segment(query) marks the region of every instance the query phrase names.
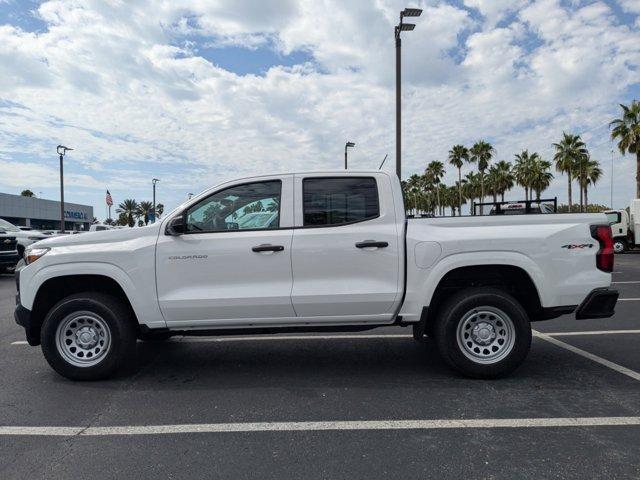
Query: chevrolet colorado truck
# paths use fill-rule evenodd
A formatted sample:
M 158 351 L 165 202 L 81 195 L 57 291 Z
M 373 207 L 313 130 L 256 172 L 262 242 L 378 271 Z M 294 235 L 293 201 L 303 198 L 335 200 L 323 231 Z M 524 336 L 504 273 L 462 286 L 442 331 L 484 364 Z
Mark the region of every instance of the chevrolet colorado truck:
M 133 358 L 137 340 L 164 340 L 173 335 L 233 335 L 303 331 L 356 331 L 391 325 L 412 326 L 415 338 L 432 337 L 445 362 L 464 375 L 490 379 L 508 374 L 524 361 L 531 344 L 531 323 L 575 312 L 576 319 L 612 316 L 618 293 L 610 288 L 613 254 L 611 233 L 605 214 L 562 214 L 406 219 L 401 184 L 395 176 L 382 172 L 334 172 L 273 175 L 240 179 L 217 185 L 184 203 L 158 223 L 142 228 L 104 231 L 48 239 L 31 245 L 25 253 L 26 266 L 18 270 L 16 322 L 24 327 L 29 345 L 39 345 L 52 369 L 72 380 L 104 379 Z

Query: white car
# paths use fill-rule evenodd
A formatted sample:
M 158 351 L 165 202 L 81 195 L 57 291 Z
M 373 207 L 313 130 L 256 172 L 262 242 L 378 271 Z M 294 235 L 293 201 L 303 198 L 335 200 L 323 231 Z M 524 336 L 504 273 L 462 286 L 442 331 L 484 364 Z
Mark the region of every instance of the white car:
M 25 250 L 28 246 L 37 241 L 50 238 L 50 236 L 38 231 L 32 230 L 24 230 L 0 218 L 0 232 L 5 232 L 16 238 L 18 243 L 17 246 L 19 258 L 22 258 Z
M 573 313 L 578 319 L 612 316 L 618 293 L 610 288 L 613 259 L 611 232 L 604 214 L 562 214 L 406 219 L 400 182 L 395 176 L 382 172 L 337 172 L 273 175 L 235 180 L 218 185 L 189 200 L 158 222 L 147 227 L 52 238 L 26 250 L 27 265 L 18 271 L 18 300 L 14 318 L 25 328 L 28 344 L 41 346 L 46 360 L 60 375 L 79 380 L 104 378 L 132 360 L 137 340 L 162 340 L 176 334 L 224 335 L 300 331 L 363 330 L 391 325 L 412 326 L 415 338 L 433 337 L 441 355 L 452 368 L 472 377 L 491 378 L 508 374 L 524 361 L 531 344 L 531 322 Z M 254 223 L 253 219 L 273 216 L 276 220 Z

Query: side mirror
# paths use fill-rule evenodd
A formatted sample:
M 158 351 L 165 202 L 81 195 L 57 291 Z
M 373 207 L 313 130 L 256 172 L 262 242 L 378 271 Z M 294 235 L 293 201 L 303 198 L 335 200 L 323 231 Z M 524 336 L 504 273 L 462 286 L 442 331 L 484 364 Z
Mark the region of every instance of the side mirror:
M 184 217 L 181 215 L 171 219 L 168 224 L 166 228 L 166 235 L 177 236 L 181 235 L 186 232 L 186 227 Z
M 226 224 L 227 230 L 239 230 L 239 224 L 235 222 L 227 222 Z

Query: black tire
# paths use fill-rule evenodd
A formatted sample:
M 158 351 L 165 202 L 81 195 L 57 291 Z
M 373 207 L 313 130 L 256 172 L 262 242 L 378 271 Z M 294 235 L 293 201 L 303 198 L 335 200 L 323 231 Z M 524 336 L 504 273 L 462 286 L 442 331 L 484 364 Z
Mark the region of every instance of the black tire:
M 134 359 L 136 344 L 136 322 L 127 306 L 122 304 L 122 301 L 109 295 L 93 292 L 85 292 L 66 297 L 55 305 L 46 315 L 41 331 L 41 347 L 46 360 L 57 373 L 71 380 L 98 380 L 107 378 L 123 366 L 128 364 Z M 98 316 L 108 327 L 110 338 L 110 345 L 97 364 L 89 366 L 77 366 L 69 362 L 59 350 L 56 340 L 58 326 L 70 316 L 77 312 L 88 312 Z
M 625 239 L 622 239 L 618 238 L 618 239 L 614 238 L 613 240 L 614 252 L 617 254 L 625 253 L 628 249 L 628 245 Z
M 518 301 L 506 292 L 496 288 L 483 287 L 466 289 L 455 294 L 447 300 L 439 311 L 434 327 L 436 343 L 441 356 L 450 367 L 469 377 L 486 379 L 503 377 L 511 373 L 525 360 L 530 348 L 532 335 L 528 315 Z M 505 322 L 510 321 L 511 325 L 505 328 L 509 333 L 507 345 L 513 345 L 509 347 L 494 342 L 486 348 L 481 346 L 478 348 L 474 342 L 467 343 L 468 349 L 460 344 L 468 341 L 462 338 L 458 340 L 460 324 L 460 336 L 468 335 L 474 329 L 464 330 L 475 324 L 470 322 L 486 322 L 495 322 L 496 317 L 479 308 L 483 306 L 498 313 L 498 325 L 505 325 L 500 322 L 501 314 L 505 315 Z M 483 352 L 489 355 L 496 355 L 494 360 L 489 358 L 479 359 Z M 498 350 L 495 354 L 487 349 L 494 347 Z M 497 331 L 504 333 L 500 326 L 496 326 Z M 495 341 L 499 342 L 502 338 L 498 337 Z M 476 355 L 472 349 L 478 350 Z M 475 357 L 474 361 L 469 357 Z
M 166 331 L 155 332 L 152 330 L 147 331 L 139 333 L 137 338 L 142 341 L 147 342 L 160 342 L 165 341 L 169 339 L 173 336 L 172 332 Z

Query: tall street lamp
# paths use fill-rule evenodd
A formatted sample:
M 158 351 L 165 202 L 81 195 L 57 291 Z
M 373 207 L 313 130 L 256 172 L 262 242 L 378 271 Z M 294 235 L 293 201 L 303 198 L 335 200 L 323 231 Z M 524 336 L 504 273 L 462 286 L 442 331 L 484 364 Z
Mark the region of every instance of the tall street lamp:
M 396 174 L 401 181 L 401 40 L 400 36 L 402 31 L 410 31 L 415 28 L 415 24 L 407 23 L 403 22 L 404 17 L 417 17 L 421 15 L 423 9 L 411 8 L 405 8 L 400 14 L 400 23 L 394 28 L 395 36 L 396 64 Z
M 65 227 L 64 204 L 64 192 L 63 169 L 63 159 L 67 151 L 70 151 L 74 149 L 62 145 L 58 145 L 56 149 L 59 156 L 60 182 L 60 219 L 61 223 L 60 230 L 61 233 L 65 233 Z
M 152 179 L 153 191 L 153 223 L 157 222 L 156 221 L 156 183 L 160 181 L 159 179 L 155 178 Z
M 355 147 L 355 143 L 353 142 L 348 141 L 345 145 L 344 156 L 344 167 L 346 171 L 347 169 L 347 149 L 350 147 Z

